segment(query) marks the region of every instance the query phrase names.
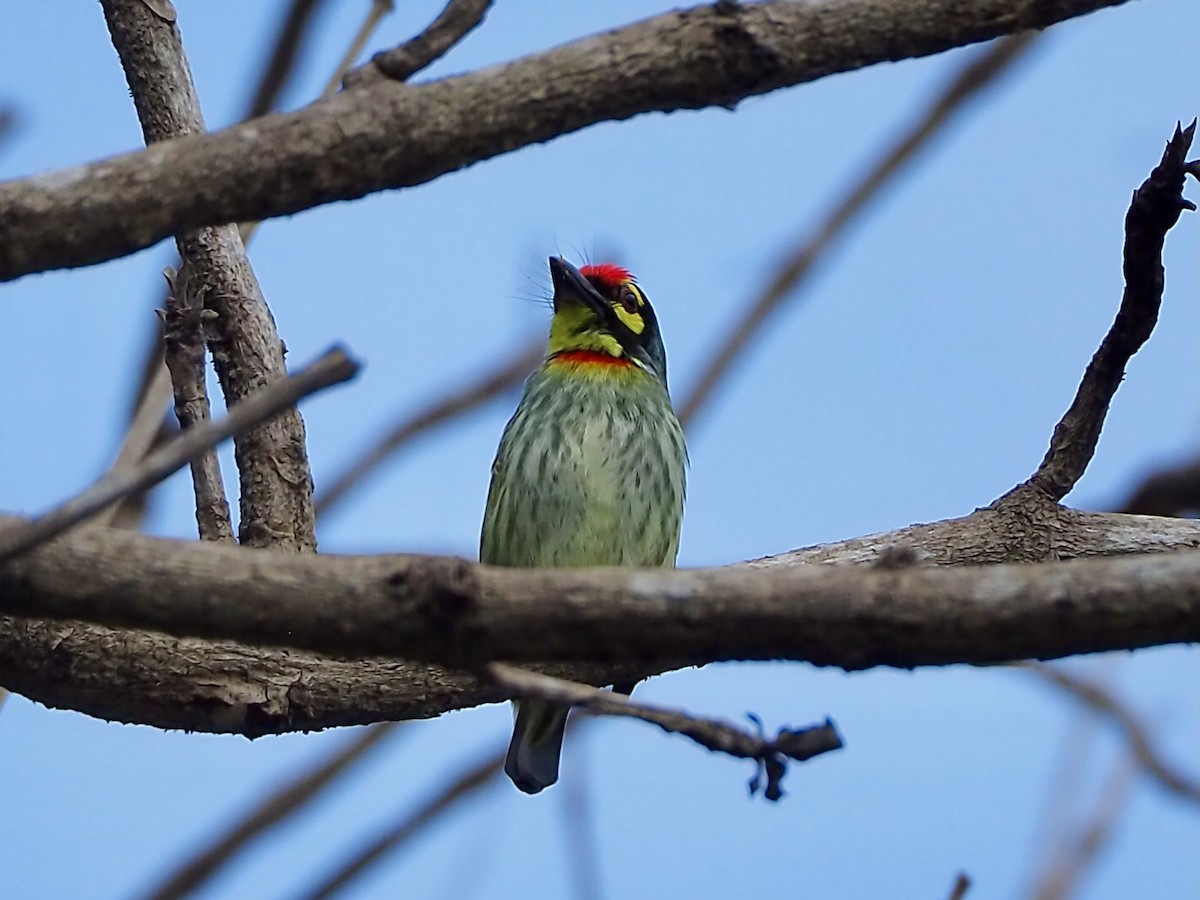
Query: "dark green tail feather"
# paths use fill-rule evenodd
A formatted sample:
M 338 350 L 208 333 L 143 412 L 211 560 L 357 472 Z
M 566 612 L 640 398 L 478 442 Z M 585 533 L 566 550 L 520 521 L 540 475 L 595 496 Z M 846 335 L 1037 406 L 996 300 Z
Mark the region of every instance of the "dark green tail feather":
M 522 701 L 515 704 L 517 711 L 512 737 L 505 760 L 505 772 L 518 788 L 525 793 L 536 794 L 558 780 L 561 750 L 569 708 L 540 701 Z

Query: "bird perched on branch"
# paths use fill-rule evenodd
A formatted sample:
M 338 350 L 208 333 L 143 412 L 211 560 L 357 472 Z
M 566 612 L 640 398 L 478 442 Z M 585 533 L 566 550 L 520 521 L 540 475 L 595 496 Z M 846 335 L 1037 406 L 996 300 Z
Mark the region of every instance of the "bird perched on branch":
M 546 361 L 528 378 L 522 399 L 506 427 L 494 463 L 482 531 L 480 558 L 486 564 L 526 567 L 675 566 L 685 491 L 686 452 L 682 430 L 673 410 L 667 388 L 666 360 L 657 320 L 648 298 L 626 269 L 610 264 L 576 267 L 559 257 L 549 258 L 553 287 L 553 312 Z M 522 792 L 536 793 L 556 782 L 568 708 L 541 701 L 516 701 L 516 719 L 504 770 Z

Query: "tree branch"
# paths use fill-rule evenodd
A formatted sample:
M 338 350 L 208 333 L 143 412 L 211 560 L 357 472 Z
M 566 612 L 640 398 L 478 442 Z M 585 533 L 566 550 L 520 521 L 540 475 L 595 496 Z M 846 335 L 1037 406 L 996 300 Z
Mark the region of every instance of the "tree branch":
M 315 506 L 318 516 L 326 513 L 401 448 L 426 432 L 455 419 L 502 395 L 521 384 L 545 354 L 545 341 L 540 338 L 530 346 L 462 388 L 435 399 L 426 407 L 398 421 L 356 461 L 333 480 L 329 487 L 317 495 Z
M 1200 805 L 1200 780 L 1178 770 L 1165 760 L 1150 737 L 1148 730 L 1139 718 L 1098 683 L 1072 674 L 1059 667 L 1040 664 L 1024 664 L 1021 668 L 1064 691 L 1093 711 L 1111 720 L 1121 731 L 1129 747 L 1130 756 L 1140 770 L 1169 792 L 1195 805 Z
M 781 729 L 774 738 L 756 735 L 721 720 L 700 717 L 686 712 L 654 706 L 634 701 L 623 695 L 498 663 L 492 663 L 486 667 L 487 674 L 515 696 L 525 699 L 545 700 L 581 709 L 591 714 L 634 718 L 656 725 L 667 732 L 680 734 L 712 751 L 754 761 L 759 765 L 750 783 L 752 795 L 761 787 L 767 800 L 778 801 L 783 795 L 781 781 L 786 773 L 788 759 L 802 762 L 843 747 L 842 741 L 831 721 L 800 729 Z
M 276 37 L 272 44 L 271 53 L 246 108 L 244 119 L 251 119 L 265 115 L 273 110 L 296 68 L 296 62 L 305 43 L 309 37 L 313 20 L 325 0 L 292 0 L 280 20 Z
M 189 429 L 148 455 L 135 467 L 110 471 L 93 486 L 40 518 L 26 522 L 0 517 L 0 564 L 28 552 L 126 496 L 160 482 L 188 462 L 222 441 L 283 413 L 294 406 L 300 399 L 326 387 L 349 380 L 357 373 L 359 367 L 336 346 L 311 365 L 292 376 L 264 387 L 232 408 L 225 418 Z
M 174 396 L 174 410 L 182 431 L 188 432 L 212 420 L 205 375 L 205 352 L 203 294 L 197 295 L 186 263 L 178 271 L 169 269 L 165 272 L 170 288 L 165 309 L 162 314 L 164 361 L 169 372 Z M 234 544 L 234 533 L 219 462 L 214 446 L 210 446 L 191 459 L 190 464 L 195 500 L 195 515 L 200 539 Z M 114 511 L 120 507 L 115 505 L 109 508 Z
M 836 205 L 813 233 L 786 255 L 765 289 L 746 310 L 736 326 L 726 330 L 720 346 L 679 407 L 679 420 L 686 426 L 691 423 L 770 316 L 789 299 L 795 297 L 798 289 L 834 244 L 919 152 L 931 142 L 958 113 L 1020 58 L 1037 37 L 1037 33 L 1027 32 L 1004 39 L 969 61 L 947 82 L 927 109 L 889 148 Z
M 693 570 L 522 570 L 474 565 L 462 559 L 417 556 L 305 557 L 95 531 L 69 535 L 6 565 L 0 578 L 0 614 L 76 620 L 249 644 L 286 647 L 347 658 L 381 656 L 469 668 L 492 660 L 597 662 L 655 666 L 665 660 L 692 665 L 718 661 L 788 659 L 851 669 L 1001 662 L 1200 641 L 1200 553 L 1179 553 L 1143 559 L 1088 560 L 959 568 L 839 569 L 806 566 Z
M 215 313 L 209 347 L 227 404 L 231 406 L 261 387 L 286 377 L 283 348 L 270 312 L 249 263 L 236 225 L 221 224 L 239 220 L 232 216 L 199 229 L 176 229 L 180 258 L 203 290 L 208 309 Z M 239 540 L 249 546 L 279 546 L 301 551 L 316 549 L 311 473 L 308 465 L 303 421 L 294 409 L 238 437 L 234 444 L 241 489 Z M 205 132 L 203 118 L 176 24 L 158 17 L 141 0 L 102 0 L 105 16 L 135 102 L 147 145 Z
M 609 120 L 622 120 L 645 112 L 733 105 L 745 98 L 881 62 L 925 56 L 1030 28 L 1039 28 L 1123 2 L 1119 0 L 1055 0 L 1031 4 L 1024 0 L 826 0 L 822 3 L 774 1 L 745 5 L 722 3 L 667 14 L 502 65 L 417 86 L 387 80 L 358 87 L 294 113 L 269 116 L 210 135 L 200 135 L 80 167 L 0 184 L 0 281 L 47 269 L 86 265 L 128 254 L 174 234 L 203 226 L 276 217 L 381 190 L 413 186 L 486 159 Z
M 1164 272 L 1161 259 L 1166 233 L 1176 224 L 1183 209 L 1196 210 L 1195 205 L 1182 197 L 1186 172 L 1199 164 L 1186 162 L 1196 128 L 1195 120 L 1186 130 L 1178 125 L 1157 167 L 1135 192 L 1125 220 L 1124 272 L 1126 284 L 1119 310 L 1113 324 L 1086 369 L 1072 405 L 1055 428 L 1048 451 L 1029 483 L 1056 501 L 1063 499 L 1083 474 L 1094 453 L 1111 402 L 1124 376 L 1127 363 L 1150 336 L 1157 321 L 1164 285 Z
M 164 364 L 163 335 L 156 327 L 152 332 L 140 373 L 127 431 L 113 468 L 137 464 L 149 450 L 174 436 L 169 422 L 163 415 L 172 392 L 169 373 Z M 269 59 L 247 103 L 246 119 L 264 115 L 273 109 L 288 82 L 322 0 L 292 0 L 280 23 Z M 134 529 L 140 524 L 149 502 L 147 493 L 129 496 L 120 504 L 97 516 L 94 521 Z M 248 228 L 242 235 L 244 247 L 248 247 L 251 234 Z
M 949 896 L 949 900 L 964 900 L 970 889 L 971 881 L 968 875 L 964 872 L 959 872 L 956 877 Z
M 1183 464 L 1151 473 L 1132 492 L 1122 508 L 1122 512 L 1141 515 L 1174 516 L 1200 513 L 1200 457 Z
M 1129 759 L 1121 759 L 1116 764 L 1106 781 L 1096 805 L 1088 820 L 1081 824 L 1077 834 L 1071 835 L 1031 893 L 1032 900 L 1066 900 L 1074 894 L 1079 884 L 1100 859 L 1103 851 L 1111 839 L 1115 827 L 1126 808 L 1136 767 Z
M 508 699 L 504 690 L 460 672 L 392 659 L 345 660 L 237 643 L 174 638 L 160 633 L 0 615 L 0 684 L 49 706 L 79 710 L 100 718 L 196 731 L 257 735 L 423 717 Z M 1200 522 L 1075 512 L 1045 501 L 1041 509 L 1006 502 L 959 519 L 800 550 L 736 566 L 748 576 L 763 570 L 813 568 L 823 571 L 865 568 L 904 546 L 922 566 L 976 567 L 1001 561 L 1136 555 L 1200 547 Z M 146 569 L 161 570 L 161 581 L 170 583 L 176 570 L 186 571 L 193 586 L 225 571 L 210 558 L 196 559 L 191 552 L 222 549 L 185 542 L 173 544 L 116 531 L 90 530 L 73 532 L 14 563 L 0 566 L 0 604 L 30 592 L 82 591 L 101 574 L 108 588 L 144 582 Z M 572 680 L 601 685 L 685 667 L 686 662 L 664 659 L 656 665 L 617 666 L 610 664 L 537 667 Z M 301 560 L 279 554 L 241 551 L 230 555 L 246 580 L 234 588 L 247 607 L 253 607 L 260 560 L 274 560 L 285 571 Z M 303 563 L 355 566 L 360 560 L 316 557 Z M 324 598 L 333 614 L 340 608 L 336 590 Z
M 147 900 L 180 900 L 193 894 L 253 842 L 313 799 L 389 735 L 395 728 L 394 723 L 381 723 L 367 729 L 328 758 L 268 794 L 249 815 L 239 819 L 235 826 L 192 856 L 174 873 L 146 894 Z
M 413 811 L 385 829 L 353 853 L 313 889 L 303 894 L 304 900 L 323 900 L 338 893 L 387 855 L 396 852 L 414 836 L 450 809 L 495 781 L 502 770 L 504 755 L 493 752 L 486 755 Z
M 449 0 L 445 8 L 425 31 L 394 49 L 375 54 L 368 64 L 348 74 L 344 83 L 346 88 L 355 87 L 375 79 L 383 78 L 404 82 L 446 54 L 470 32 L 480 26 L 493 0 Z

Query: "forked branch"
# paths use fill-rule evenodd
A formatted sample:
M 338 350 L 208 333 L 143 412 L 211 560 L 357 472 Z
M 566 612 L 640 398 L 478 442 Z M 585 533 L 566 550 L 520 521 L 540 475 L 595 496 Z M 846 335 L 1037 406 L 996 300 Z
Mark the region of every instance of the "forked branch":
M 720 720 L 697 716 L 686 712 L 638 702 L 620 694 L 499 663 L 493 663 L 486 668 L 487 675 L 516 697 L 543 700 L 573 707 L 595 715 L 635 718 L 656 725 L 667 732 L 679 734 L 712 751 L 754 761 L 757 765 L 756 773 L 749 784 L 752 795 L 760 789 L 768 800 L 776 801 L 783 796 L 782 779 L 786 773 L 788 759 L 802 762 L 842 747 L 842 741 L 832 721 L 799 729 L 781 729 L 773 739 Z

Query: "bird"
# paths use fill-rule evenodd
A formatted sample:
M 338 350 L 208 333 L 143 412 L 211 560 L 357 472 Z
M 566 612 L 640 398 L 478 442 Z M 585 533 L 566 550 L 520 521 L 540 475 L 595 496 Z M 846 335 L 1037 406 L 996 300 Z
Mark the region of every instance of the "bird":
M 678 551 L 686 490 L 687 452 L 682 428 L 672 406 L 668 389 L 666 355 L 657 318 L 645 292 L 626 268 L 610 263 L 575 266 L 559 256 L 549 258 L 553 310 L 545 359 L 526 381 L 520 402 L 505 428 L 493 463 L 480 541 L 480 563 L 516 567 L 674 567 Z M 515 723 L 504 770 L 519 790 L 532 795 L 557 782 L 568 707 L 537 700 L 514 701 Z M 633 684 L 615 687 L 628 694 Z

